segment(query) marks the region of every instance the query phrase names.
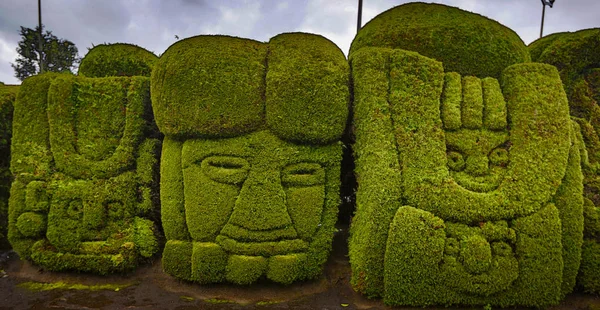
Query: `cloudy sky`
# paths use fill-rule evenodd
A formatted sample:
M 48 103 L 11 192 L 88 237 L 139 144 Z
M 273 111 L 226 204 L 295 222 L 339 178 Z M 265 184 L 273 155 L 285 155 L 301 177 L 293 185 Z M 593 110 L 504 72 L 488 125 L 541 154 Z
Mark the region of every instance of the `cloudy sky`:
M 357 0 L 50 0 L 42 0 L 42 16 L 45 29 L 52 31 L 55 36 L 75 42 L 81 57 L 95 44 L 123 42 L 139 45 L 159 55 L 177 40 L 200 34 L 223 34 L 265 41 L 278 33 L 300 31 L 320 34 L 335 42 L 346 54 L 356 31 Z M 435 2 L 454 6 L 489 17 L 515 30 L 527 45 L 539 36 L 542 6 L 541 0 L 440 0 Z M 9 84 L 21 83 L 14 76 L 14 71 L 10 65 L 17 57 L 16 49 L 19 39 L 19 26 L 34 28 L 37 24 L 37 0 L 0 0 L 0 81 Z M 600 27 L 600 0 L 557 0 L 552 9 L 546 8 L 544 34 L 596 27 Z M 410 1 L 394 0 L 363 0 L 363 24 L 385 10 Z

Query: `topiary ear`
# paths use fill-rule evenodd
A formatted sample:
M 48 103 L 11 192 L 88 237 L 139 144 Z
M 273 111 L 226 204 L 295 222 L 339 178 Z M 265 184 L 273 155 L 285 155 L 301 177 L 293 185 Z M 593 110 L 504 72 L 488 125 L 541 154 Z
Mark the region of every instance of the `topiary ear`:
M 268 69 L 266 79 L 267 86 L 266 93 L 266 118 L 268 127 L 276 134 L 284 139 L 319 144 L 328 143 L 339 139 L 344 131 L 348 114 L 349 92 L 349 67 L 344 55 L 338 47 L 330 41 L 318 35 L 303 33 L 285 33 L 272 38 L 269 43 Z

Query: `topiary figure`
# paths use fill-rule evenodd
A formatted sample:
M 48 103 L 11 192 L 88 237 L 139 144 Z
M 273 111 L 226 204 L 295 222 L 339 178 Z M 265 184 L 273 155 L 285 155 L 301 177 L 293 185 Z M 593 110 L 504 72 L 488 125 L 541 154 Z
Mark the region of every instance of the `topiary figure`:
M 78 75 L 88 77 L 128 76 L 150 76 L 154 63 L 158 60 L 157 56 L 145 49 L 136 45 L 121 43 L 103 44 L 95 46 L 91 48 L 82 60 L 78 71 Z
M 380 14 L 362 27 L 352 42 L 350 49 L 350 55 L 364 47 L 372 46 L 376 47 L 399 48 L 417 52 L 425 56 L 441 61 L 446 71 L 451 72 L 457 72 L 462 75 L 473 75 L 481 78 L 486 77 L 499 78 L 503 69 L 510 65 L 530 61 L 530 57 L 526 46 L 517 34 L 510 29 L 488 18 L 456 8 L 438 4 L 429 4 L 416 2 L 398 6 Z
M 585 143 L 585 156 L 583 160 L 585 202 L 584 207 L 585 223 L 583 252 L 580 271 L 578 277 L 578 284 L 586 292 L 600 292 L 600 142 L 599 138 L 600 124 L 600 28 L 582 30 L 572 33 L 558 33 L 540 39 L 534 42 L 529 46 L 532 57 L 535 61 L 547 63 L 557 67 L 565 88 L 569 102 L 571 115 L 580 125 L 580 134 Z
M 179 278 L 202 283 L 229 282 L 239 284 L 250 284 L 262 278 L 285 284 L 318 276 L 330 250 L 339 199 L 341 151 L 340 140 L 347 118 L 349 68 L 343 53 L 330 41 L 320 36 L 301 33 L 286 33 L 274 37 L 267 43 L 226 36 L 197 36 L 177 42 L 162 55 L 152 74 L 152 103 L 158 126 L 165 135 L 161 163 L 161 213 L 166 239 L 162 262 L 164 271 Z
M 355 215 L 352 222 L 349 251 L 352 274 L 351 283 L 356 290 L 371 297 L 381 296 L 386 304 L 420 306 L 435 304 L 497 305 L 501 306 L 518 305 L 542 307 L 556 303 L 573 288 L 579 264 L 583 229 L 582 202 L 581 142 L 569 117 L 567 100 L 556 69 L 548 65 L 527 63 L 501 67 L 502 75 L 489 68 L 489 78 L 451 72 L 450 66 L 412 51 L 387 48 L 386 40 L 396 34 L 390 31 L 379 37 L 382 47 L 365 47 L 353 49 L 350 58 L 354 88 L 355 171 L 358 185 Z M 414 8 L 435 9 L 441 15 L 471 17 L 463 23 L 480 20 L 496 24 L 476 15 L 437 5 L 414 4 Z M 414 11 L 414 31 L 418 33 L 420 17 L 426 30 L 430 19 Z M 377 16 L 373 21 L 383 30 L 396 29 L 397 22 L 382 23 Z M 457 42 L 438 45 L 430 53 L 444 52 Z M 464 55 L 477 54 L 478 46 L 465 45 Z M 381 17 L 388 17 L 412 4 L 387 11 Z M 453 63 L 463 63 L 460 58 Z
M 44 74 L 25 79 L 15 103 L 11 168 L 14 177 L 9 204 L 9 240 L 22 259 L 28 259 L 46 269 L 55 271 L 72 270 L 103 274 L 128 270 L 136 267 L 141 259 L 151 256 L 159 250 L 152 216 L 156 194 L 151 190 L 155 180 L 160 142 L 152 137 L 149 77 L 89 78 L 55 74 Z
M 15 85 L 6 85 L 0 81 L 0 249 L 9 247 L 6 237 L 8 217 L 8 202 L 10 186 L 12 177 L 9 169 L 10 163 L 10 151 L 12 132 L 12 128 L 13 106 L 19 86 Z

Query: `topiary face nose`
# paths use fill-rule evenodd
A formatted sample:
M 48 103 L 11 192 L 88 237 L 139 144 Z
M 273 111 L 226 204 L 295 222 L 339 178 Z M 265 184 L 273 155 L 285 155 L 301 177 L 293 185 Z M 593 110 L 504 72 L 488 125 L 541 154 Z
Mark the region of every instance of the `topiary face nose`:
M 251 171 L 247 179 L 243 185 L 228 223 L 235 225 L 251 230 L 260 230 L 260 231 L 277 229 L 292 225 L 291 219 L 287 211 L 285 200 L 285 193 L 283 189 L 278 171 Z
M 488 174 L 489 162 L 488 157 L 484 155 L 472 155 L 467 158 L 466 163 L 466 167 L 465 171 L 469 174 L 475 176 L 482 176 Z

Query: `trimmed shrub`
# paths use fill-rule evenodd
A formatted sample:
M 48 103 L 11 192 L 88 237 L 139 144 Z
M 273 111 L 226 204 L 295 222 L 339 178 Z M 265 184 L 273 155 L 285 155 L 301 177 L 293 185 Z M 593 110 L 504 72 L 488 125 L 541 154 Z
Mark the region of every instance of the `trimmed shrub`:
M 145 49 L 136 45 L 121 43 L 103 44 L 92 47 L 81 61 L 78 72 L 78 76 L 93 77 L 126 76 L 150 76 L 154 63 L 158 60 L 157 56 Z
M 75 270 L 102 274 L 129 270 L 135 268 L 142 258 L 150 257 L 159 250 L 153 218 L 158 157 L 160 141 L 146 137 L 157 135 L 151 129 L 149 93 L 149 77 L 89 78 L 55 74 L 43 74 L 25 80 L 15 103 L 11 167 L 14 177 L 9 204 L 9 240 L 21 258 L 30 260 L 48 270 Z
M 10 171 L 10 152 L 12 132 L 13 106 L 19 86 L 13 85 L 6 85 L 0 82 L 0 249 L 9 247 L 6 237 L 7 231 L 8 207 L 8 201 L 11 181 L 12 177 Z
M 529 50 L 533 61 L 551 64 L 557 67 L 562 80 L 565 86 L 565 90 L 570 101 L 571 109 L 574 116 L 580 116 L 572 110 L 577 106 L 577 102 L 573 102 L 574 96 L 577 96 L 576 86 L 580 83 L 584 76 L 591 75 L 600 68 L 600 28 L 594 28 L 577 31 L 572 33 L 566 32 L 553 34 L 539 39 L 533 42 L 529 46 Z
M 444 71 L 441 63 L 414 52 L 396 49 L 365 47 L 353 53 L 350 59 L 354 84 L 355 157 L 358 185 L 356 210 L 349 243 L 352 274 L 351 282 L 356 290 L 369 296 L 382 296 L 386 304 L 420 306 L 435 304 L 454 304 L 510 306 L 519 305 L 540 307 L 555 304 L 573 288 L 581 254 L 583 221 L 582 204 L 581 144 L 576 137 L 576 125 L 570 121 L 567 100 L 555 67 L 541 64 L 516 64 L 504 70 L 501 81 L 489 77 L 481 79 Z
M 175 43 L 161 57 L 152 74 L 152 103 L 158 126 L 166 136 L 163 144 L 161 170 L 162 221 L 167 241 L 163 255 L 163 270 L 176 277 L 204 284 L 225 281 L 247 286 L 262 278 L 284 284 L 319 276 L 331 246 L 339 199 L 341 151 L 340 139 L 347 119 L 349 67 L 340 49 L 325 38 L 313 34 L 289 33 L 276 36 L 268 43 L 223 36 L 198 36 Z
M 582 164 L 584 176 L 584 194 L 585 198 L 584 210 L 585 222 L 583 251 L 581 261 L 581 266 L 577 280 L 579 287 L 586 292 L 600 292 L 600 269 L 598 269 L 600 253 L 599 247 L 600 241 L 600 217 L 598 216 L 600 208 L 600 105 L 600 28 L 568 32 L 553 34 L 542 38 L 528 45 L 533 60 L 554 65 L 558 70 L 569 100 L 570 112 L 577 124 L 577 135 L 582 142 Z
M 464 76 L 490 77 L 499 78 L 503 69 L 510 65 L 530 61 L 530 57 L 526 46 L 516 33 L 510 29 L 488 18 L 456 8 L 438 4 L 413 3 L 398 6 L 378 15 L 361 28 L 352 43 L 350 49 L 350 55 L 365 47 L 375 47 L 398 48 L 417 52 L 425 56 L 441 61 L 446 72 L 457 72 Z

